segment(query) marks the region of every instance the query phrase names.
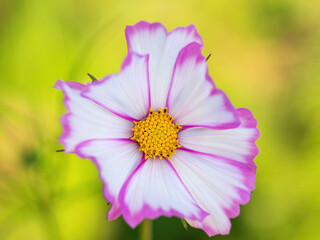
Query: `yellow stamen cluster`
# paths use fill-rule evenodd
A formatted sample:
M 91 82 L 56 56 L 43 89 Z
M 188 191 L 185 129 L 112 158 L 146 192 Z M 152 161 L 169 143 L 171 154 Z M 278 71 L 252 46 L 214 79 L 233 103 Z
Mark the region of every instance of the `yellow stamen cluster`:
M 174 118 L 168 113 L 168 109 L 165 107 L 163 111 L 161 108 L 156 112 L 150 109 L 149 114 L 146 118 L 138 122 L 134 122 L 135 125 L 133 129 L 134 135 L 131 139 L 137 141 L 140 145 L 139 151 L 143 151 L 145 154 L 145 159 L 150 157 L 154 158 L 158 156 L 161 158 L 164 157 L 170 159 L 172 155 L 176 153 L 175 149 L 181 147 L 178 142 L 180 141 L 177 138 L 177 134 L 181 127 L 174 123 Z

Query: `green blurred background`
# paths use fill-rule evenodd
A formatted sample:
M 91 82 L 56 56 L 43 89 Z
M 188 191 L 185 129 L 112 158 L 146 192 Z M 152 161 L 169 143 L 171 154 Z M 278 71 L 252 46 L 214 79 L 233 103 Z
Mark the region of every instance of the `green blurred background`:
M 0 239 L 50 239 L 54 240 L 67 239 L 85 240 L 90 239 L 138 239 L 139 227 L 133 230 L 121 218 L 110 222 L 106 221 L 106 213 L 109 207 L 104 199 L 96 167 L 88 160 L 82 160 L 70 154 L 56 153 L 62 147 L 57 140 L 61 133 L 60 116 L 65 112 L 60 91 L 52 89 L 56 79 L 72 80 L 84 83 L 90 81 L 86 74 L 88 72 L 99 78 L 118 71 L 127 51 L 124 33 L 125 26 L 134 24 L 141 20 L 161 22 L 170 30 L 178 26 L 195 24 L 204 41 L 203 55 L 213 54 L 208 63 L 210 72 L 217 86 L 226 92 L 235 106 L 250 108 L 258 121 L 261 137 L 258 142 L 260 153 L 256 159 L 258 168 L 256 186 L 249 204 L 241 207 L 241 215 L 232 221 L 233 227 L 229 236 L 218 236 L 213 239 L 259 239 L 320 239 L 320 83 L 320 1 L 294 0 L 242 0 L 214 0 L 200 1 L 190 0 L 136 1 L 122 0 L 115 1 L 97 0 L 0 0 Z M 190 228 L 186 232 L 177 218 L 159 218 L 154 223 L 154 239 L 208 239 L 202 230 Z

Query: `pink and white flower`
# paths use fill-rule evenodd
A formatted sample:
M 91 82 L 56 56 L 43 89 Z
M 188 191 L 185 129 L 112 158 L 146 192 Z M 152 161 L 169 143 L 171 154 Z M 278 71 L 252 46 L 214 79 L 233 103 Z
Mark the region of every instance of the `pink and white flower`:
M 227 97 L 221 90 L 217 89 L 208 73 L 207 63 L 201 52 L 203 44 L 201 38 L 193 25 L 177 28 L 168 33 L 165 27 L 159 23 L 140 22 L 133 26 L 128 26 L 125 32 L 128 48 L 128 54 L 123 63 L 120 73 L 112 75 L 86 85 L 69 81 L 65 82 L 58 80 L 55 86 L 65 94 L 64 102 L 68 111 L 62 118 L 63 133 L 60 139 L 67 153 L 74 153 L 83 158 L 89 158 L 97 165 L 104 188 L 105 198 L 112 204 L 107 219 L 112 220 L 122 215 L 131 227 L 135 227 L 145 218 L 154 219 L 162 215 L 185 218 L 192 227 L 201 228 L 210 236 L 217 234 L 228 234 L 231 226 L 230 219 L 239 215 L 240 204 L 247 204 L 255 184 L 256 165 L 253 160 L 259 151 L 255 143 L 259 136 L 259 132 L 256 127 L 257 123 L 250 111 L 246 109 L 235 109 Z

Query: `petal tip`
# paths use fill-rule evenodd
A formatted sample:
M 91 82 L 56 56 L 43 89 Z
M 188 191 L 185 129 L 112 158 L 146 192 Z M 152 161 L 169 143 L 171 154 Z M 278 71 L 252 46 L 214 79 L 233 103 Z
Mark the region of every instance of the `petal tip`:
M 60 90 L 62 90 L 62 84 L 63 84 L 62 80 L 58 79 L 54 85 L 53 88 Z

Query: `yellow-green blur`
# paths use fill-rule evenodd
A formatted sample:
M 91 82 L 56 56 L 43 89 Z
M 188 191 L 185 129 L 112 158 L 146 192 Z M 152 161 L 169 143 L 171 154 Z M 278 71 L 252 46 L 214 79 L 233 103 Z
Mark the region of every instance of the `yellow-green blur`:
M 141 20 L 162 22 L 169 30 L 194 23 L 204 42 L 203 55 L 213 54 L 208 62 L 210 74 L 219 88 L 226 92 L 235 107 L 250 108 L 257 120 L 261 136 L 257 143 L 261 151 L 255 161 L 258 167 L 256 185 L 249 204 L 242 206 L 240 216 L 232 221 L 232 228 L 229 236 L 218 236 L 212 239 L 235 240 L 281 240 L 320 239 L 320 112 L 320 1 L 292 0 L 279 1 L 237 0 L 164 0 L 160 1 L 142 0 L 89 0 L 0 0 L 0 239 L 9 240 L 31 239 L 36 240 L 139 239 L 139 227 L 133 231 L 121 218 L 110 222 L 106 221 L 106 214 L 109 207 L 103 197 L 102 185 L 96 167 L 88 160 L 83 160 L 71 154 L 55 153 L 64 147 L 57 141 L 62 131 L 59 119 L 66 110 L 62 102 L 63 94 L 52 87 L 57 79 L 72 80 L 84 83 L 91 81 L 87 72 L 99 79 L 106 75 L 118 72 L 127 50 L 124 31 L 126 25 L 132 25 Z M 203 231 L 189 227 L 186 232 L 179 218 L 162 218 L 153 222 L 153 236 L 155 240 L 166 239 L 208 239 Z

